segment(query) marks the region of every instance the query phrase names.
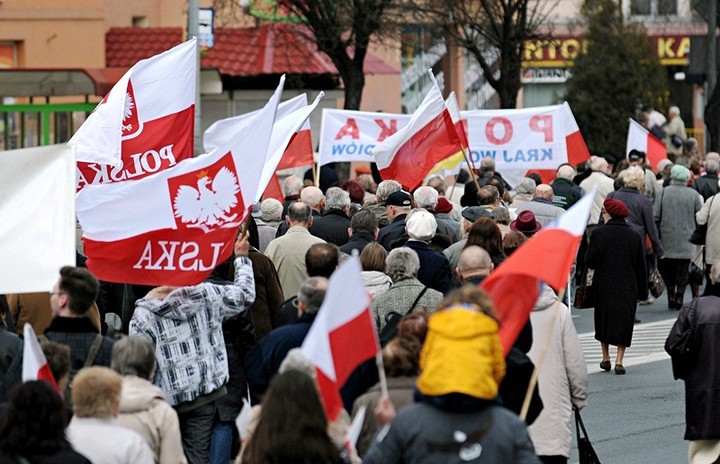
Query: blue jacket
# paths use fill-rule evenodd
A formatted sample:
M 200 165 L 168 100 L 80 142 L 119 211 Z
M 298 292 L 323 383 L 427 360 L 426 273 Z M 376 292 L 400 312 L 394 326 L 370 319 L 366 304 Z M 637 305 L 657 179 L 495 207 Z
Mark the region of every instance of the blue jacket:
M 450 287 L 450 269 L 448 260 L 445 256 L 432 250 L 429 244 L 420 241 L 408 240 L 404 246 L 414 250 L 418 255 L 420 263 L 420 268 L 417 276 L 419 281 L 428 287 L 438 291 L 444 294 L 447 293 Z

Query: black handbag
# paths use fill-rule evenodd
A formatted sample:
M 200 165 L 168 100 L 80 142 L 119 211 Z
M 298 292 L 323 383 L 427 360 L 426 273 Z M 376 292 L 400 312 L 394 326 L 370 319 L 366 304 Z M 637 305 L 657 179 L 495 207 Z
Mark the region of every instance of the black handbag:
M 595 307 L 595 297 L 592 285 L 592 278 L 594 273 L 591 269 L 586 269 L 582 277 L 582 284 L 576 288 L 575 295 L 573 303 L 573 307 L 579 309 L 591 308 Z
M 702 225 L 697 225 L 697 226 L 689 238 L 689 242 L 696 245 L 706 245 L 707 227 L 710 219 L 709 217 L 712 206 L 715 196 L 713 196 L 710 202 L 708 213 L 708 217 L 706 223 Z
M 579 462 L 581 464 L 601 464 L 600 460 L 591 443 L 578 409 L 573 407 L 575 414 L 575 419 L 577 442 L 578 446 Z
M 671 357 L 672 367 L 675 380 L 686 378 L 694 361 L 696 353 L 694 348 L 695 338 L 695 314 L 697 306 L 698 298 L 695 298 L 690 304 L 687 321 L 689 326 L 684 331 L 680 337 L 669 349 L 668 353 Z
M 653 266 L 650 271 L 648 278 L 648 286 L 650 292 L 654 298 L 658 298 L 662 294 L 666 287 L 665 283 L 657 267 L 658 266 Z

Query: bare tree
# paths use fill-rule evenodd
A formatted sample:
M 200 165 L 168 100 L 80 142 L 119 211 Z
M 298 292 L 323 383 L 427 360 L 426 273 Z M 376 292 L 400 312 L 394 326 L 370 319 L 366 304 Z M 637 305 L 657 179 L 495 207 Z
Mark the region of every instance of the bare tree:
M 521 69 L 523 46 L 526 41 L 545 37 L 547 33 L 547 13 L 559 2 L 556 0 L 430 0 L 425 3 L 417 4 L 413 7 L 420 21 L 441 26 L 449 39 L 468 52 L 479 64 L 487 81 L 498 94 L 501 108 L 515 108 L 518 93 L 521 87 Z

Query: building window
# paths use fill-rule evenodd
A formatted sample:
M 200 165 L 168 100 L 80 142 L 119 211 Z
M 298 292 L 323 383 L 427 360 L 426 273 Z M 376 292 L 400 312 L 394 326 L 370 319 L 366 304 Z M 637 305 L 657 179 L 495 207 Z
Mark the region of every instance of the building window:
M 132 19 L 132 27 L 139 28 L 144 28 L 148 27 L 148 21 L 147 17 L 143 16 L 134 16 Z
M 633 16 L 677 16 L 677 0 L 630 0 L 630 14 Z

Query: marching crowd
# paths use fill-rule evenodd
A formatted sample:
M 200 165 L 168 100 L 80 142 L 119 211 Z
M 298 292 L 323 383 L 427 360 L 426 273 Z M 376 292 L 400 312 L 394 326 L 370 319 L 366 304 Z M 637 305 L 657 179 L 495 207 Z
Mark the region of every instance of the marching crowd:
M 588 376 L 580 342 L 563 296 L 544 286 L 527 323 L 509 353 L 502 352 L 493 302 L 479 285 L 529 238 L 554 222 L 590 191 L 596 192 L 575 267 L 575 284 L 592 290 L 596 335 L 602 354 L 601 369 L 624 375 L 623 355 L 631 345 L 637 305 L 650 301 L 648 280 L 658 272 L 665 284 L 668 310 L 682 310 L 667 344 L 672 347 L 692 326 L 698 358 L 680 374 L 682 361 L 673 355 L 676 374 L 687 382 L 687 432 L 691 463 L 720 452 L 720 417 L 711 411 L 718 400 L 720 377 L 711 366 L 717 348 L 710 341 L 720 324 L 720 242 L 720 201 L 716 202 L 720 155 L 679 157 L 650 168 L 643 152 L 632 151 L 625 160 L 594 156 L 582 166 L 559 165 L 554 181 L 546 184 L 536 173 L 509 187 L 489 157 L 481 160 L 477 173 L 461 172 L 449 187 L 439 175 L 409 193 L 395 180 L 380 180 L 368 170 L 359 170 L 354 179 L 320 188 L 293 175 L 284 179 L 285 202 L 268 198 L 259 204 L 234 246 L 234 256 L 214 270 L 205 282 L 191 287 L 147 287 L 98 282 L 85 267 L 79 250 L 77 267 L 64 267 L 51 293 L 6 295 L 0 299 L 0 402 L 0 461 L 19 463 L 255 463 L 452 463 L 567 463 L 571 451 L 573 410 L 584 408 L 588 399 Z M 386 394 L 374 358 L 357 367 L 340 392 L 345 409 L 329 423 L 318 392 L 319 376 L 299 350 L 323 303 L 331 275 L 346 257 L 359 254 L 363 281 L 372 298 L 370 309 L 382 347 Z M 23 326 L 30 323 L 39 336 L 56 385 L 41 381 L 21 382 L 23 366 Z M 346 440 L 351 421 L 362 410 L 367 410 L 355 447 Z M 241 441 L 235 421 L 245 407 L 253 410 Z M 701 226 L 706 225 L 705 246 L 692 245 L 688 239 Z M 688 284 L 695 299 L 691 305 L 684 297 Z M 529 382 L 537 366 L 538 384 Z M 613 364 L 609 348 L 617 347 Z

